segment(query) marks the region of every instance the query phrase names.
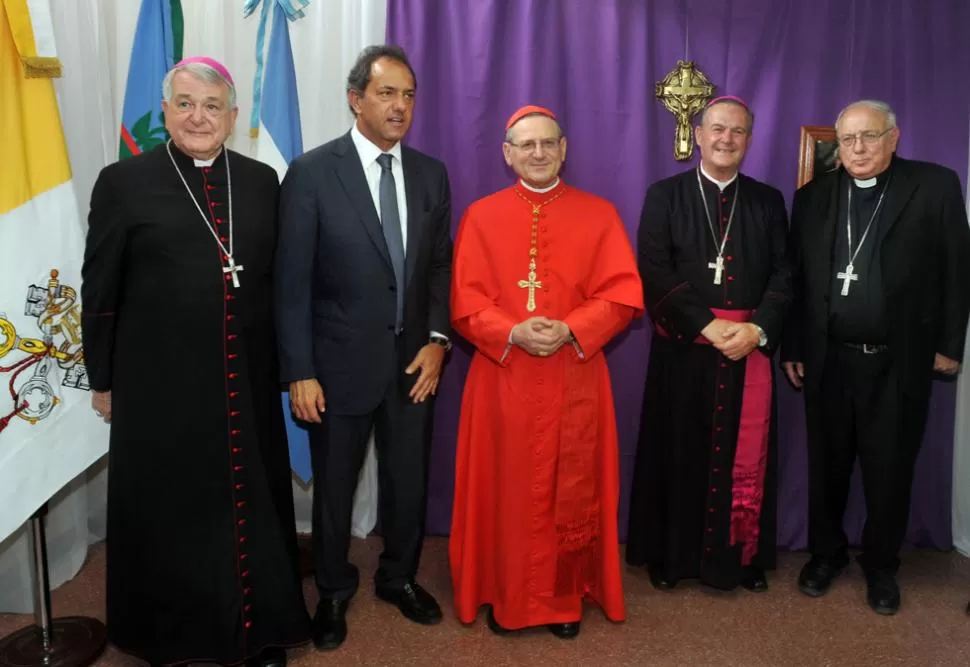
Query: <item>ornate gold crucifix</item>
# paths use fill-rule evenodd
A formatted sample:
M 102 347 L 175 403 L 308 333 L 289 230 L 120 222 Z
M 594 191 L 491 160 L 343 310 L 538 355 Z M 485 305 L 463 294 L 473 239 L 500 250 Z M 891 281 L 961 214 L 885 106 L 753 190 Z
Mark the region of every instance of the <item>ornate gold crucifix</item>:
M 714 87 L 705 74 L 698 69 L 693 61 L 678 60 L 676 68 L 667 74 L 664 79 L 656 84 L 656 96 L 676 118 L 677 126 L 675 135 L 674 154 L 676 160 L 686 160 L 691 157 L 694 145 L 691 129 L 691 118 L 703 108 L 714 92 Z
M 516 188 L 513 189 L 515 193 L 532 207 L 531 245 L 529 253 L 530 258 L 528 280 L 519 280 L 517 284 L 519 288 L 528 290 L 526 309 L 530 313 L 535 311 L 537 307 L 535 296 L 536 288 L 543 288 L 543 283 L 537 279 L 538 231 L 538 226 L 541 209 L 564 194 L 566 190 L 563 186 L 557 194 L 541 204 L 536 204 L 530 200 Z
M 529 312 L 534 312 L 536 308 L 535 295 L 535 290 L 542 287 L 542 282 L 535 279 L 537 277 L 535 260 L 530 261 L 528 280 L 518 280 L 518 287 L 528 289 L 528 295 L 526 309 Z

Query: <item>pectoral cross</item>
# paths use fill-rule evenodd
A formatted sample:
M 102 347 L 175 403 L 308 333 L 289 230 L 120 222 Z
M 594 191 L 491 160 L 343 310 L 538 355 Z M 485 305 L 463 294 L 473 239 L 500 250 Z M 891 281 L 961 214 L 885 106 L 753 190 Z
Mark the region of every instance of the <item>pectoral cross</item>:
M 529 266 L 528 280 L 519 280 L 516 285 L 520 288 L 529 290 L 526 308 L 529 313 L 534 312 L 537 307 L 535 296 L 535 289 L 543 287 L 543 283 L 537 280 L 537 267 L 539 220 L 542 207 L 556 200 L 568 190 L 564 187 L 560 187 L 557 193 L 545 202 L 538 204 L 531 201 L 517 189 L 513 190 L 515 194 L 528 203 L 532 209 L 532 216 L 531 235 L 529 255 L 530 259 Z
M 522 280 L 518 281 L 518 288 L 528 289 L 528 298 L 526 308 L 528 312 L 534 312 L 536 309 L 535 294 L 535 290 L 542 287 L 542 282 L 536 280 L 537 275 L 535 269 L 535 260 L 530 263 L 530 270 L 528 276 L 528 280 Z
M 232 256 L 231 255 L 227 257 L 228 266 L 223 267 L 223 274 L 231 274 L 231 278 L 233 287 L 238 288 L 240 287 L 240 282 L 238 276 L 238 272 L 243 271 L 245 266 L 241 265 L 236 265 Z
M 837 279 L 844 281 L 840 292 L 841 296 L 846 296 L 849 294 L 850 284 L 853 281 L 857 281 L 859 277 L 858 274 L 854 273 L 854 266 L 850 262 L 847 266 L 845 271 L 837 273 Z
M 714 270 L 714 276 L 713 285 L 720 285 L 722 282 L 722 274 L 725 267 L 723 257 L 719 255 L 716 257 L 716 261 L 708 263 L 708 268 Z

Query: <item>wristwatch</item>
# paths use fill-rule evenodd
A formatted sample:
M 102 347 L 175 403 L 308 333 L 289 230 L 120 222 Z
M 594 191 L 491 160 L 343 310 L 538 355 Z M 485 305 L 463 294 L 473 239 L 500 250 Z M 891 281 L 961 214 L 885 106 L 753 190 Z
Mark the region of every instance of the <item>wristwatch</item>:
M 452 344 L 450 340 L 444 336 L 438 335 L 431 335 L 429 338 L 429 343 L 439 345 L 444 348 L 446 352 L 452 348 Z
M 768 341 L 766 334 L 762 328 L 754 323 L 753 327 L 754 326 L 757 331 L 759 335 L 759 339 L 758 346 L 760 347 L 764 347 L 767 345 Z

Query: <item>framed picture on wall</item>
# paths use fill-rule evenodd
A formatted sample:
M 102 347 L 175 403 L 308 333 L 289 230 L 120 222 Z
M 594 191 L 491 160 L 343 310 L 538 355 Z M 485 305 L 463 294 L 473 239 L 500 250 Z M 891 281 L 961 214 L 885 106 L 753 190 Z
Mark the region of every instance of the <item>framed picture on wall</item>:
M 810 181 L 817 174 L 835 170 L 839 167 L 838 152 L 838 144 L 834 127 L 828 126 L 801 126 L 797 188 Z

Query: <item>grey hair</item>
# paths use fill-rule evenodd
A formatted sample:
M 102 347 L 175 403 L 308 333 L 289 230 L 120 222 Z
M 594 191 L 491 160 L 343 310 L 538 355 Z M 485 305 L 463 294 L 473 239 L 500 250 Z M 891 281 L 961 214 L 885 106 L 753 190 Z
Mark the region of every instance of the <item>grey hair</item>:
M 174 67 L 164 77 L 162 85 L 163 100 L 172 103 L 172 80 L 177 73 L 187 71 L 205 84 L 225 84 L 229 91 L 229 105 L 231 109 L 236 108 L 236 91 L 234 86 L 215 69 L 204 63 L 193 62 Z
M 541 116 L 549 119 L 555 124 L 560 138 L 562 138 L 564 133 L 561 126 L 557 120 L 543 113 L 535 112 L 522 116 L 515 124 L 516 124 L 523 119 L 535 116 Z M 514 125 L 506 131 L 505 138 L 505 143 L 511 143 L 512 137 L 512 132 L 515 126 Z
M 739 101 L 732 99 L 719 99 L 715 103 L 707 105 L 699 112 L 698 126 L 703 126 L 708 111 L 713 108 L 723 104 L 732 104 L 744 110 L 748 117 L 748 125 L 747 129 L 750 134 L 753 130 L 753 126 L 755 121 L 755 116 L 752 110 L 745 104 Z
M 863 106 L 880 113 L 884 115 L 887 121 L 887 130 L 896 127 L 896 115 L 888 103 L 878 100 L 866 99 L 868 100 L 860 100 L 852 103 L 843 108 L 838 115 L 835 124 L 836 131 L 844 115 L 847 111 L 854 107 Z

